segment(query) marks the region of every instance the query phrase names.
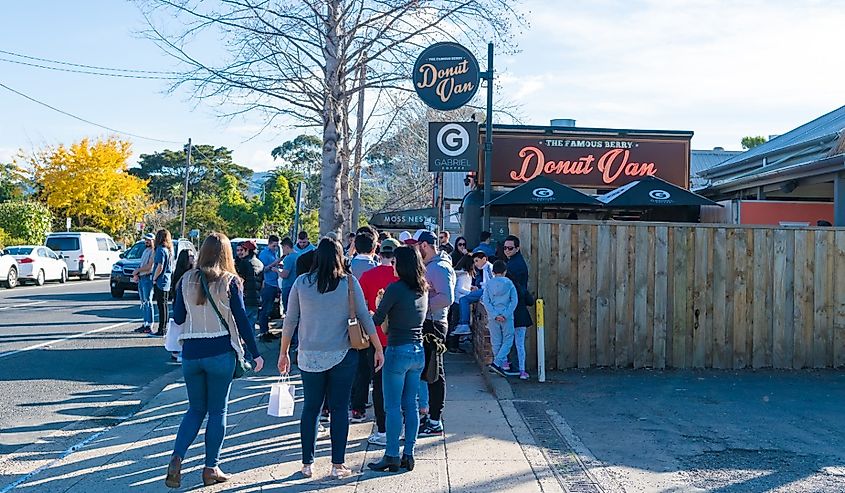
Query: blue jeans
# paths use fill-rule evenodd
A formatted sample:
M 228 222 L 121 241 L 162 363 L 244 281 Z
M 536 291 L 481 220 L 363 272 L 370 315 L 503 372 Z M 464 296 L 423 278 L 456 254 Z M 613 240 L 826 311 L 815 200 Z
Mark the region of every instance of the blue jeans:
M 273 309 L 273 305 L 275 298 L 278 294 L 279 290 L 277 286 L 266 284 L 264 284 L 260 293 L 261 299 L 261 306 L 259 314 L 259 321 L 258 319 L 260 333 L 263 334 L 268 333 L 269 329 L 269 321 L 270 315 Z
M 382 372 L 383 389 L 386 420 L 387 441 L 385 455 L 391 457 L 399 457 L 399 443 L 400 433 L 404 414 L 405 434 L 404 455 L 413 456 L 419 425 L 419 419 L 417 403 L 418 388 L 420 384 L 420 378 L 425 361 L 422 343 L 415 343 L 397 346 L 388 346 L 385 352 L 385 362 Z
M 153 282 L 149 276 L 139 276 L 138 291 L 141 303 L 141 309 L 143 317 L 144 326 L 148 326 L 151 327 L 154 321 L 153 314 Z
M 429 395 L 428 386 L 427 382 L 420 382 L 418 390 L 418 402 L 419 404 L 418 409 L 425 409 L 427 414 L 429 411 Z
M 189 407 L 183 418 L 177 434 L 173 453 L 184 460 L 188 449 L 196 438 L 204 419 L 208 416 L 205 435 L 205 467 L 213 468 L 217 466 L 226 430 L 227 411 L 229 394 L 235 366 L 236 355 L 232 350 L 220 355 L 204 358 L 183 360 L 182 366 L 189 403 Z
M 326 398 L 331 415 L 330 426 L 332 464 L 344 464 L 349 428 L 348 414 L 352 385 L 358 363 L 358 352 L 350 349 L 342 361 L 328 370 L 320 372 L 301 371 L 303 386 L 304 400 L 300 424 L 302 464 L 312 464 L 314 460 L 320 411 Z
M 286 286 L 281 289 L 281 300 L 283 309 L 283 313 L 286 313 L 288 305 L 288 301 L 292 286 Z
M 480 301 L 483 293 L 483 289 L 477 289 L 460 298 L 459 303 L 459 325 L 469 325 L 470 321 L 470 305 Z
M 258 320 L 259 310 L 260 308 L 257 306 L 245 306 L 245 310 L 248 322 L 249 322 L 250 330 L 254 331 Z

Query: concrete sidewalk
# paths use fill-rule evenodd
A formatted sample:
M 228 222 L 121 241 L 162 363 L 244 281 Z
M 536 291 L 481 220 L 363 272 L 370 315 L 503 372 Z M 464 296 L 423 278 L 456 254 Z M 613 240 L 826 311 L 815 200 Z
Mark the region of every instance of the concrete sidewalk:
M 327 434 L 319 439 L 314 479 L 305 479 L 300 475 L 299 405 L 293 418 L 272 418 L 266 411 L 276 354 L 266 354 L 268 366 L 261 375 L 235 381 L 231 395 L 227 435 L 222 456 L 221 468 L 232 475 L 231 482 L 203 489 L 200 477 L 204 449 L 202 433 L 190 449 L 183 468 L 183 490 L 255 492 L 264 491 L 396 492 L 517 492 L 562 491 L 556 481 L 550 481 L 547 466 L 533 448 L 531 436 L 518 414 L 509 412 L 488 392 L 480 369 L 468 355 L 447 355 L 447 401 L 444 419 L 445 437 L 418 439 L 417 464 L 415 471 L 394 474 L 372 472 L 365 465 L 382 457 L 383 449 L 366 444 L 373 427 L 372 421 L 351 426 L 346 464 L 359 474 L 343 481 L 330 481 L 329 440 Z M 80 449 L 54 462 L 16 487 L 15 492 L 76 492 L 167 491 L 163 479 L 179 423 L 187 405 L 184 383 L 179 382 L 169 386 L 131 418 L 99 435 Z

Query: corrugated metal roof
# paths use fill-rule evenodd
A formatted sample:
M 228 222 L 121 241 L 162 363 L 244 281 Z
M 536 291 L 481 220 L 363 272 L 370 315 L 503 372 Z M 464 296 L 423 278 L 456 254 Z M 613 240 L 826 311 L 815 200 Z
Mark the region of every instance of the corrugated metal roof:
M 765 157 L 767 171 L 796 164 L 800 162 L 811 162 L 817 159 L 829 156 L 841 131 L 845 128 L 845 105 L 800 126 L 761 145 L 733 157 L 701 173 L 702 176 L 711 179 L 729 179 L 735 176 L 748 174 L 749 169 L 761 168 Z
M 737 155 L 742 153 L 742 151 L 733 151 L 717 150 L 691 150 L 690 165 L 691 189 L 696 189 L 707 184 L 708 180 L 699 176 L 699 173 L 716 166 Z

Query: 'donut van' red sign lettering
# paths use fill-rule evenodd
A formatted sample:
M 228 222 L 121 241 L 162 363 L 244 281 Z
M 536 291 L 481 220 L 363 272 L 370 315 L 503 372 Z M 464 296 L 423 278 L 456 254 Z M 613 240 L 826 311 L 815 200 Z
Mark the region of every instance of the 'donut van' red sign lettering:
M 545 176 L 572 187 L 603 189 L 612 189 L 646 176 L 655 176 L 685 188 L 689 188 L 689 162 L 691 133 L 678 132 L 678 135 L 656 136 L 608 136 L 604 132 L 591 135 L 576 134 L 509 133 L 494 131 L 492 182 L 496 185 L 518 185 L 539 176 Z

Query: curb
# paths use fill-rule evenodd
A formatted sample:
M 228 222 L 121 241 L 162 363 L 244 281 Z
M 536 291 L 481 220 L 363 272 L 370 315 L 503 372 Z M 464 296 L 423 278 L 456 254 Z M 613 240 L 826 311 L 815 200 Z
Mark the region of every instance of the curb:
M 136 393 L 111 402 L 92 416 L 75 422 L 40 439 L 36 443 L 19 449 L 0 459 L 0 472 L 4 478 L 0 485 L 0 493 L 7 493 L 67 456 L 77 451 L 92 440 L 136 415 L 140 411 L 169 385 L 178 381 L 183 373 L 180 367 L 160 376 Z M 27 462 L 28 458 L 38 455 L 48 456 L 39 466 L 33 466 L 30 471 L 7 472 L 7 469 Z M 109 412 L 126 407 L 128 413 L 118 416 L 108 416 Z M 75 431 L 84 431 L 84 437 L 70 435 Z M 130 405 L 120 404 L 128 401 L 139 401 Z

